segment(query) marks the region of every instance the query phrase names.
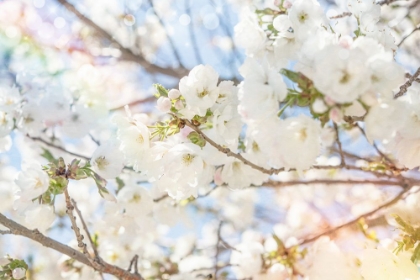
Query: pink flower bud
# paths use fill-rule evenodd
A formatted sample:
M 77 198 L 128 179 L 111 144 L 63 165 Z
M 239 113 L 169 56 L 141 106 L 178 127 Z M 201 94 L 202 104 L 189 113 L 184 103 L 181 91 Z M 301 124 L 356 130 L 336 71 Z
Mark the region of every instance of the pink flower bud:
M 168 97 L 171 99 L 175 99 L 179 98 L 181 94 L 179 90 L 175 89 L 171 89 L 168 93 Z
M 26 275 L 26 270 L 23 268 L 16 268 L 12 271 L 12 275 L 14 279 L 21 279 L 25 277 Z
M 335 107 L 331 109 L 329 113 L 329 116 L 332 121 L 336 123 L 339 123 L 343 121 L 343 114 L 339 108 Z
M 177 100 L 179 101 L 176 101 L 174 107 L 176 108 L 174 109 L 180 110 L 184 108 L 184 106 L 181 100 Z
M 158 110 L 164 113 L 165 113 L 169 112 L 172 106 L 172 104 L 169 98 L 165 97 L 160 97 L 157 101 L 157 106 Z

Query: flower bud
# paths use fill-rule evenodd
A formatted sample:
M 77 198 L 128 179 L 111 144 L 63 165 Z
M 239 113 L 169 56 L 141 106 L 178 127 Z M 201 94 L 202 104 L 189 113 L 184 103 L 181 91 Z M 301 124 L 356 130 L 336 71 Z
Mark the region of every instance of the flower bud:
M 175 89 L 171 89 L 168 93 L 168 97 L 171 99 L 175 99 L 179 98 L 181 94 L 179 90 Z
M 179 101 L 176 101 L 175 106 L 174 104 L 175 109 L 180 110 L 184 108 L 184 106 L 181 100 L 177 100 Z
M 18 267 L 20 268 L 16 268 L 12 271 L 12 275 L 14 279 L 21 279 L 25 277 L 26 275 L 26 270 L 23 268 Z
M 331 109 L 329 113 L 329 117 L 333 122 L 338 123 L 342 122 L 343 120 L 343 114 L 339 108 L 335 107 Z
M 160 97 L 157 101 L 157 106 L 158 110 L 164 113 L 165 113 L 169 112 L 172 106 L 172 104 L 169 98 L 165 97 Z
M 312 105 L 312 108 L 314 112 L 318 114 L 322 114 L 326 112 L 328 109 L 328 108 L 322 99 L 318 98 L 317 98 Z

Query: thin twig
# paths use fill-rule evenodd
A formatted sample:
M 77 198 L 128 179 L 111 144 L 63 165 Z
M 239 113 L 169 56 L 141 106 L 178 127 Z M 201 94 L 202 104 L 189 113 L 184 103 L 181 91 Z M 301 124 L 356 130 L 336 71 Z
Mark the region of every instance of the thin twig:
M 406 72 L 405 77 L 409 79 L 410 78 L 413 76 L 409 73 L 407 73 Z M 420 83 L 420 78 L 416 78 L 415 80 L 414 78 L 414 81 Z
M 350 221 L 328 230 L 315 236 L 304 239 L 300 242 L 299 241 L 299 245 L 303 245 L 314 241 L 323 236 L 332 234 L 341 229 L 352 225 L 358 222 L 362 218 L 366 219 L 372 216 L 381 210 L 389 207 L 393 205 L 402 199 L 407 192 L 411 189 L 413 185 L 409 185 L 411 186 L 405 186 L 404 190 L 403 190 L 396 196 L 391 200 L 383 204 L 382 204 L 374 209 L 351 220 Z
M 97 248 L 94 243 L 91 236 L 87 226 L 84 220 L 80 210 L 78 209 L 76 201 L 73 199 L 71 199 L 71 201 L 77 214 L 80 219 L 84 230 L 88 238 L 90 244 L 94 252 L 94 255 L 96 259 L 99 259 L 99 254 L 97 250 Z
M 337 124 L 334 121 L 334 127 L 336 134 L 336 142 L 338 146 L 341 162 L 340 161 L 340 166 L 342 167 L 346 166 L 345 157 L 343 153 L 342 146 L 342 144 L 339 138 L 339 132 Z
M 405 94 L 406 93 L 408 89 L 416 79 L 417 78 L 420 76 L 420 66 L 415 73 L 411 76 L 411 78 L 401 86 L 399 91 L 394 97 L 394 99 L 396 99 L 401 96 Z
M 276 169 L 274 168 L 268 169 L 255 164 L 248 160 L 243 157 L 240 153 L 236 153 L 232 152 L 229 148 L 225 148 L 218 144 L 210 138 L 204 133 L 196 125 L 192 124 L 189 120 L 185 119 L 181 119 L 187 126 L 191 128 L 202 136 L 208 143 L 214 147 L 219 151 L 227 155 L 228 156 L 233 157 L 256 170 L 257 170 L 265 174 L 273 175 L 286 170 L 285 168 L 280 168 Z M 339 169 L 344 168 L 348 170 L 356 170 L 364 172 L 368 172 L 377 176 L 386 177 L 390 177 L 389 175 L 375 171 L 367 170 L 359 167 L 348 165 L 343 166 L 345 167 L 333 165 L 314 165 L 309 169 L 318 169 L 322 170 Z M 178 118 L 175 114 L 170 114 L 176 118 Z M 290 169 L 287 171 L 295 171 L 295 169 Z
M 64 190 L 65 199 L 66 205 L 66 213 L 68 216 L 71 222 L 72 227 L 71 227 L 75 234 L 76 235 L 76 239 L 78 243 L 78 247 L 82 249 L 83 253 L 89 258 L 87 259 L 91 259 L 91 257 L 87 249 L 87 245 L 83 242 L 84 237 L 81 233 L 79 227 L 78 227 L 76 222 L 76 218 L 73 214 L 73 211 L 75 208 L 71 202 L 71 199 L 69 195 L 67 187 Z
M 344 13 L 334 16 L 330 17 L 330 19 L 337 19 L 347 17 L 352 15 L 352 13 L 350 12 L 342 12 Z
M 114 37 L 90 19 L 84 15 L 77 9 L 72 4 L 65 0 L 57 0 L 60 4 L 64 6 L 67 10 L 74 14 L 77 18 L 85 24 L 93 29 L 98 34 L 109 41 L 121 51 L 121 60 L 131 61 L 137 63 L 143 67 L 147 72 L 152 73 L 158 73 L 177 78 L 180 78 L 184 76 L 188 73 L 188 70 L 182 67 L 178 68 L 163 67 L 153 64 L 149 62 L 143 57 L 134 53 L 131 49 L 123 47 L 121 43 L 114 39 Z
M 192 44 L 194 51 L 195 57 L 197 61 L 198 64 L 203 64 L 203 60 L 201 56 L 200 50 L 198 46 L 198 42 L 197 42 L 194 30 L 194 24 L 193 15 L 192 15 L 190 6 L 192 5 L 191 0 L 185 0 L 185 6 L 186 14 L 190 17 L 191 21 L 189 25 L 189 30 L 190 40 Z
M 152 9 L 153 9 L 153 13 L 155 14 L 159 21 L 160 25 L 164 28 L 166 36 L 173 52 L 174 56 L 178 62 L 178 63 L 181 67 L 181 68 L 185 69 L 185 68 L 182 63 L 180 54 L 179 53 L 171 37 L 167 31 L 167 29 L 163 21 L 163 20 L 158 13 L 157 13 L 153 3 L 153 0 L 148 0 L 148 2 Z
M 395 166 L 394 162 L 386 155 L 380 150 L 376 144 L 377 143 L 373 143 L 372 145 L 378 154 L 390 164 L 393 166 Z M 357 123 L 356 122 L 356 126 L 359 129 L 366 139 L 367 141 L 368 139 L 365 130 Z
M 405 40 L 409 38 L 414 32 L 415 34 L 415 32 L 420 30 L 420 24 L 415 27 L 417 28 L 414 28 L 411 32 L 401 39 L 401 41 L 396 45 L 399 47 L 403 44 Z
M 125 105 L 113 108 L 109 110 L 110 112 L 115 111 L 122 110 L 128 105 L 130 107 L 151 102 L 156 101 L 156 97 L 154 96 L 151 96 L 138 100 L 133 101 Z
M 132 259 L 130 262 L 129 266 L 127 270 L 127 271 L 131 272 L 131 271 L 134 266 L 134 274 L 139 275 L 138 268 L 138 260 L 139 256 L 136 254 Z
M 285 170 L 284 168 L 277 169 L 271 168 L 273 169 L 267 169 L 255 164 L 248 160 L 243 157 L 240 153 L 236 153 L 232 152 L 229 148 L 225 148 L 215 142 L 211 139 L 205 134 L 196 126 L 186 119 L 183 119 L 183 120 L 187 126 L 191 128 L 203 137 L 205 140 L 219 151 L 227 155 L 228 156 L 233 157 L 237 159 L 247 165 L 263 173 L 271 175 L 276 174 Z
M 267 182 L 263 183 L 262 187 L 270 187 L 275 188 L 288 187 L 298 185 L 314 185 L 318 184 L 325 185 L 358 185 L 371 184 L 381 186 L 401 186 L 404 184 L 400 181 L 380 180 L 349 180 L 327 179 L 315 179 L 317 180 L 302 181 L 304 180 L 288 181 L 283 182 L 279 181 L 275 181 L 271 180 Z
M 382 5 L 388 5 L 398 1 L 403 1 L 401 0 L 383 0 L 378 2 L 375 4 Z M 403 0 L 406 1 L 410 1 L 408 0 Z
M 76 153 L 69 151 L 62 147 L 55 144 L 49 142 L 39 137 L 33 137 L 28 135 L 26 136 L 35 141 L 41 142 L 50 147 L 57 149 L 66 153 L 82 159 L 89 160 L 90 160 L 90 158 L 86 156 Z
M 94 138 L 94 136 L 90 133 L 88 134 L 91 140 L 98 146 L 100 146 L 100 141 Z

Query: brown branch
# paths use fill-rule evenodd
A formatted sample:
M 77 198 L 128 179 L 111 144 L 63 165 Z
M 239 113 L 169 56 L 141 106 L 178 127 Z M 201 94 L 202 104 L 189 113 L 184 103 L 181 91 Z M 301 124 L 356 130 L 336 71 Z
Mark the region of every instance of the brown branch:
M 61 151 L 79 158 L 84 159 L 89 161 L 90 159 L 89 157 L 82 155 L 69 151 L 62 147 L 52 143 L 48 142 L 45 140 L 39 137 L 33 137 L 29 135 L 26 136 L 35 141 L 41 142 L 46 145 L 53 148 L 57 149 Z
M 406 93 L 408 89 L 413 83 L 420 75 L 420 66 L 415 73 L 410 77 L 408 81 L 403 84 L 400 88 L 399 92 L 394 96 L 394 99 L 396 99 L 401 96 L 405 94 Z
M 258 170 L 265 174 L 273 175 L 286 170 L 285 168 L 280 168 L 276 169 L 274 168 L 268 169 L 255 164 L 248 160 L 243 157 L 240 153 L 236 153 L 232 152 L 229 148 L 225 148 L 214 141 L 210 138 L 204 133 L 203 133 L 201 129 L 186 119 L 181 119 L 187 126 L 191 128 L 204 138 L 208 143 L 214 147 L 219 151 L 227 155 L 228 156 L 233 157 L 256 170 Z M 331 170 L 329 169 L 339 169 L 356 170 L 364 172 L 368 172 L 377 176 L 382 177 L 390 177 L 389 175 L 375 171 L 369 170 L 364 169 L 356 166 L 346 165 L 344 167 L 339 165 L 338 166 L 334 165 L 314 165 L 309 169 Z M 175 114 L 170 114 L 176 118 L 178 118 Z M 290 169 L 287 171 L 295 171 L 295 169 Z
M 190 17 L 191 21 L 189 25 L 188 24 L 189 29 L 189 33 L 190 39 L 191 42 L 193 47 L 196 60 L 198 64 L 203 64 L 203 60 L 199 49 L 194 30 L 194 25 L 193 16 L 191 12 L 191 8 L 190 7 L 192 4 L 191 0 L 186 0 L 185 2 L 185 6 L 186 14 Z
M 30 230 L 22 225 L 17 223 L 0 213 L 0 224 L 1 224 L 10 230 L 11 234 L 25 237 L 30 239 L 46 247 L 54 250 L 68 256 L 73 259 L 97 270 L 104 273 L 111 274 L 123 280 L 143 280 L 140 276 L 132 274 L 119 267 L 109 264 L 103 261 L 103 260 L 91 262 L 84 254 L 72 248 L 46 236 L 41 233 L 36 229 L 34 230 Z
M 165 74 L 163 75 L 171 76 L 176 78 L 180 78 L 184 76 L 188 73 L 188 70 L 182 67 L 178 68 L 163 67 L 153 64 L 149 62 L 143 57 L 134 53 L 131 49 L 125 47 L 119 42 L 110 34 L 90 19 L 84 15 L 72 4 L 65 0 L 57 0 L 61 5 L 65 7 L 68 11 L 72 13 L 82 22 L 93 29 L 97 34 L 106 39 L 112 43 L 121 51 L 121 55 L 120 59 L 137 63 L 143 67 L 147 72 L 152 73 Z
M 222 238 L 221 237 L 221 231 L 223 223 L 223 221 L 220 221 L 217 231 L 217 240 L 216 245 L 215 260 L 214 277 L 216 279 L 217 279 L 217 275 L 219 270 L 218 264 L 220 251 L 219 244 Z
M 271 180 L 265 183 L 263 183 L 262 187 L 268 187 L 275 188 L 288 187 L 296 185 L 311 185 L 315 184 L 332 185 L 354 185 L 371 184 L 381 186 L 403 186 L 403 183 L 401 181 L 379 180 L 350 180 L 328 179 L 317 179 L 315 180 L 305 181 L 301 180 L 285 181 L 284 182 Z
M 337 124 L 334 121 L 334 127 L 336 134 L 336 142 L 338 146 L 341 161 L 340 162 L 340 166 L 342 167 L 346 166 L 345 157 L 343 153 L 342 146 L 342 144 L 339 138 L 339 132 Z
M 153 11 L 153 12 L 158 19 L 160 24 L 164 29 L 165 30 L 165 34 L 167 38 L 172 50 L 175 57 L 181 67 L 181 68 L 185 69 L 185 68 L 182 63 L 180 55 L 178 52 L 177 47 L 176 49 L 175 44 L 173 41 L 171 37 L 168 33 L 165 25 L 163 21 L 162 17 L 160 17 L 156 11 L 155 6 L 154 8 L 153 0 L 148 0 L 148 2 L 151 7 Z
M 124 107 L 128 105 L 129 106 L 135 106 L 141 104 L 152 102 L 157 100 L 155 96 L 150 96 L 145 98 L 133 101 L 125 105 L 124 105 L 110 109 L 109 111 L 116 111 L 124 109 Z
M 78 216 L 81 221 L 83 228 L 85 232 L 88 237 L 89 242 L 94 252 L 95 258 L 95 259 L 99 259 L 99 254 L 97 250 L 97 248 L 94 243 L 91 236 L 87 226 L 84 220 L 80 210 L 78 209 L 76 201 L 73 199 L 71 199 L 71 201 Z
M 22 225 L 17 223 L 0 213 L 0 224 L 10 229 L 11 234 L 16 235 L 23 236 L 32 240 L 44 246 L 52 249 L 70 257 L 71 258 L 89 266 L 92 266 L 90 262 L 86 256 L 80 252 L 74 249 L 55 240 L 45 236 L 36 229 L 34 230 L 30 230 Z
M 376 144 L 377 143 L 373 143 L 372 145 L 378 154 L 384 159 L 392 166 L 395 166 L 394 162 L 386 155 L 380 150 Z M 367 141 L 369 142 L 369 141 L 366 134 L 365 130 L 357 123 L 355 126 L 359 129 Z
M 413 76 L 409 73 L 407 73 L 406 72 L 405 77 L 409 79 L 410 78 Z M 420 83 L 420 78 L 416 78 L 415 80 L 414 78 L 414 81 Z
M 139 275 L 140 275 L 138 271 L 138 262 L 139 256 L 136 254 L 132 259 L 130 262 L 129 267 L 128 267 L 127 271 L 131 272 L 132 268 L 133 266 L 134 268 L 134 274 Z
M 399 47 L 403 44 L 405 40 L 409 38 L 414 32 L 415 34 L 415 32 L 420 30 L 420 24 L 416 26 L 417 27 L 413 29 L 409 34 L 402 38 L 400 42 L 396 45 Z
M 378 2 L 375 4 L 382 5 L 388 5 L 398 1 L 403 1 L 401 0 L 383 0 Z M 404 1 L 408 1 L 410 0 L 406 0 Z
M 350 12 L 342 12 L 344 13 L 334 16 L 330 17 L 330 19 L 337 19 L 347 17 L 352 15 L 352 13 Z
M 324 232 L 319 234 L 312 237 L 306 238 L 299 242 L 299 245 L 303 245 L 314 241 L 323 236 L 332 234 L 341 229 L 352 225 L 358 222 L 362 218 L 366 219 L 372 216 L 381 210 L 389 207 L 393 205 L 402 199 L 405 195 L 411 189 L 413 185 L 405 185 L 405 188 L 396 196 L 391 200 L 387 202 L 382 204 L 376 208 L 357 217 L 347 222 L 336 227 L 330 229 Z
M 83 241 L 84 237 L 81 233 L 79 227 L 78 227 L 76 222 L 76 218 L 73 214 L 74 207 L 72 203 L 71 204 L 71 199 L 69 195 L 67 187 L 64 190 L 65 199 L 66 205 L 66 213 L 69 217 L 71 222 L 71 228 L 74 232 L 76 236 L 76 239 L 78 243 L 78 247 L 81 248 L 83 252 L 87 257 L 90 261 L 92 259 L 90 255 L 87 250 L 87 246 Z
M 254 169 L 258 170 L 263 173 L 271 175 L 276 174 L 280 172 L 286 170 L 283 168 L 277 169 L 271 168 L 273 169 L 267 169 L 255 164 L 248 160 L 243 157 L 240 153 L 236 153 L 232 152 L 229 148 L 225 148 L 215 142 L 211 139 L 205 134 L 196 126 L 186 119 L 183 119 L 183 120 L 187 126 L 191 128 L 203 137 L 208 143 L 214 147 L 219 151 L 225 154 L 230 157 L 234 157 L 235 158 Z M 178 116 L 172 115 L 176 117 Z

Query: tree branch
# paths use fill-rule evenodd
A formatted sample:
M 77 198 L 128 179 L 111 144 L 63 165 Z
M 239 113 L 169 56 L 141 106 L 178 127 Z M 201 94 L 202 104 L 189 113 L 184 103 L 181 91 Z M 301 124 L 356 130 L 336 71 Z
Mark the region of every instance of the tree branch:
M 114 40 L 113 36 L 80 12 L 74 5 L 65 0 L 56 0 L 70 12 L 74 14 L 78 19 L 91 28 L 98 34 L 102 37 L 106 39 L 116 45 L 121 52 L 121 56 L 120 59 L 137 63 L 143 67 L 147 72 L 152 73 L 156 73 L 174 77 L 176 78 L 180 78 L 188 74 L 188 70 L 182 67 L 176 69 L 168 67 L 163 67 L 153 64 L 149 62 L 143 57 L 132 52 L 132 50 L 121 45 L 122 44 L 115 39 Z
M 31 230 L 7 218 L 7 217 L 0 213 L 0 223 L 9 229 L 12 234 L 26 237 L 44 246 L 52 249 L 63 254 L 68 256 L 73 259 L 80 262 L 101 272 L 113 275 L 123 280 L 143 280 L 141 276 L 133 274 L 121 268 L 107 263 L 101 259 L 99 261 L 95 261 L 91 262 L 84 254 L 72 248 L 46 236 L 41 233 L 36 229 L 35 230 Z
M 265 174 L 273 175 L 286 170 L 285 168 L 280 168 L 276 169 L 274 168 L 268 169 L 255 164 L 244 158 L 240 153 L 236 153 L 232 152 L 229 148 L 225 148 L 214 141 L 205 134 L 199 127 L 195 125 L 190 121 L 186 119 L 181 119 L 187 126 L 191 128 L 204 138 L 208 143 L 214 147 L 219 151 L 225 154 L 230 157 L 233 157 L 256 170 L 258 170 Z M 376 171 L 368 170 L 355 166 L 347 165 L 343 166 L 339 165 L 338 166 L 332 165 L 314 165 L 309 169 L 317 169 L 324 170 L 335 169 L 339 169 L 356 170 L 364 172 L 368 172 L 375 175 L 379 177 L 390 177 L 388 174 L 382 173 Z M 170 114 L 176 118 L 178 118 L 175 114 Z M 290 169 L 287 171 L 295 171 L 295 169 Z
M 276 188 L 287 187 L 297 185 L 312 185 L 316 184 L 331 185 L 355 185 L 372 184 L 380 186 L 403 186 L 403 183 L 401 181 L 379 180 L 350 180 L 328 179 L 315 179 L 317 180 L 302 181 L 304 180 L 283 181 L 285 182 L 271 180 L 265 183 L 263 183 L 262 187 L 267 187 Z
M 39 137 L 33 137 L 29 135 L 26 136 L 35 141 L 41 142 L 46 145 L 53 148 L 57 149 L 61 151 L 79 158 L 84 159 L 88 161 L 90 160 L 90 157 L 89 157 L 82 155 L 69 151 L 62 147 L 52 143 L 48 142 L 45 140 Z
M 368 218 L 372 216 L 381 210 L 389 207 L 393 205 L 403 198 L 408 191 L 412 188 L 413 185 L 406 185 L 404 189 L 396 196 L 391 200 L 387 202 L 382 204 L 376 208 L 349 221 L 336 227 L 330 229 L 324 232 L 309 238 L 303 239 L 300 243 L 299 241 L 299 245 L 303 245 L 312 242 L 325 235 L 329 235 L 341 229 L 352 225 L 356 223 L 361 219 L 364 218 Z
M 352 15 L 352 13 L 350 12 L 342 12 L 344 13 L 334 16 L 330 17 L 330 19 L 337 19 L 347 17 Z
M 78 216 L 81 221 L 83 228 L 85 232 L 88 237 L 88 239 L 93 250 L 94 251 L 95 259 L 99 259 L 99 254 L 95 245 L 93 241 L 87 226 L 84 220 L 80 210 L 78 209 L 76 201 L 73 199 L 71 199 L 71 201 Z
M 415 73 L 410 77 L 408 81 L 401 86 L 399 91 L 394 97 L 394 99 L 396 99 L 401 96 L 405 94 L 406 93 L 408 89 L 413 83 L 420 75 L 420 66 Z
M 405 40 L 409 38 L 414 32 L 415 34 L 415 32 L 420 30 L 420 24 L 415 27 L 417 28 L 414 28 L 411 32 L 401 39 L 401 41 L 396 45 L 399 47 L 403 44 Z
M 195 57 L 197 61 L 197 63 L 202 64 L 203 64 L 203 60 L 201 56 L 200 52 L 196 38 L 194 30 L 194 25 L 193 16 L 191 12 L 190 6 L 192 5 L 192 1 L 188 0 L 185 0 L 185 6 L 186 14 L 190 17 L 191 21 L 189 25 L 189 30 L 190 40 L 192 44 L 194 51 Z
M 382 5 L 388 5 L 398 1 L 403 1 L 401 0 L 383 0 L 378 2 L 375 4 Z M 408 0 L 403 0 L 406 1 L 410 1 Z

